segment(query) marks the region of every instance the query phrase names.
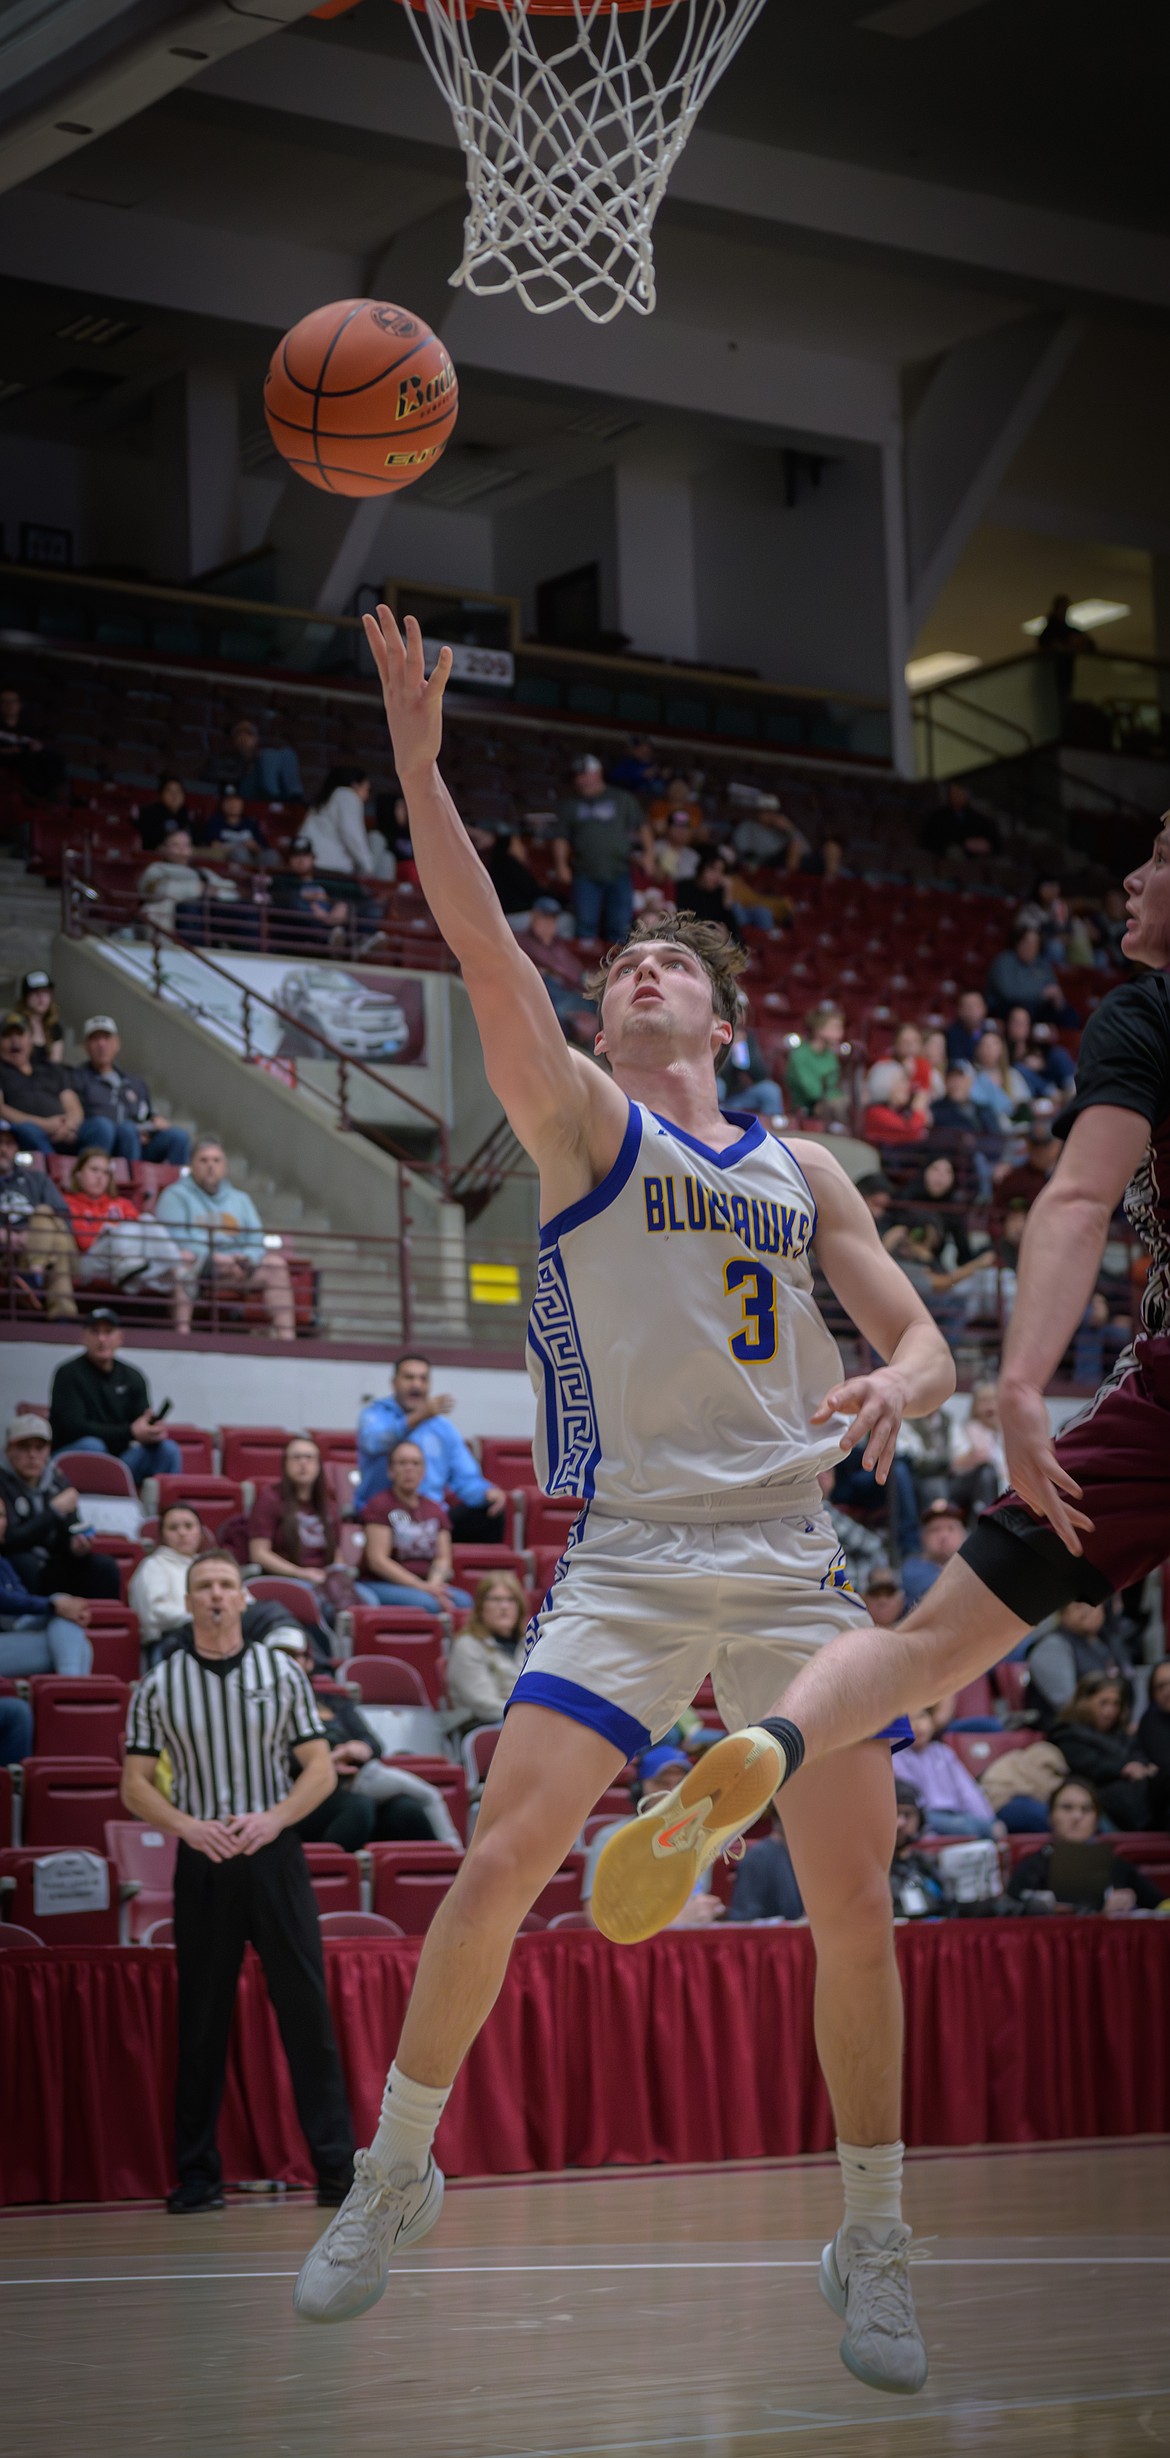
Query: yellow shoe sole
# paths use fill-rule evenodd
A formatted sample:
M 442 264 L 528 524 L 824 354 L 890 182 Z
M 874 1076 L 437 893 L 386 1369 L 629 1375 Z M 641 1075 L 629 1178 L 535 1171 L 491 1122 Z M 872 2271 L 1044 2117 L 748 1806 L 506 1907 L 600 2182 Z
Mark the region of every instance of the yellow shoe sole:
M 647 1814 L 626 1825 L 606 1843 L 596 1866 L 591 1902 L 594 1924 L 612 1941 L 624 1944 L 641 1942 L 668 1926 L 685 1906 L 704 1867 L 762 1814 L 786 1773 L 783 1750 L 770 1734 L 750 1727 L 713 1745 L 680 1784 Z

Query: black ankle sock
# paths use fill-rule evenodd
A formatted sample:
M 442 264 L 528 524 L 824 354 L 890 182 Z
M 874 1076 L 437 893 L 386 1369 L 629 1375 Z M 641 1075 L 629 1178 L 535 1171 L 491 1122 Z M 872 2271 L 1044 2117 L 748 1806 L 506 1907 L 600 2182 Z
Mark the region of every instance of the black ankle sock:
M 785 1718 L 776 1716 L 761 1719 L 758 1728 L 768 1732 L 779 1744 L 785 1755 L 786 1763 L 785 1782 L 798 1772 L 803 1762 L 805 1754 L 804 1738 L 797 1726 Z

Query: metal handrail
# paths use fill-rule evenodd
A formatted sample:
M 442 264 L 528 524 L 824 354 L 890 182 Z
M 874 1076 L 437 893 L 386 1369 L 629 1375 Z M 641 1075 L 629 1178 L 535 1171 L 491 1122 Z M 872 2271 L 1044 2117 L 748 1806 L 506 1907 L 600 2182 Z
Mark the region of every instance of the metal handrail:
M 384 1147 L 389 1156 L 424 1175 L 433 1177 L 446 1197 L 450 1187 L 449 1130 L 441 1115 L 366 1062 L 341 1051 L 324 1033 L 239 979 L 205 952 L 153 921 L 147 924 L 152 951 L 153 994 L 161 1001 L 167 995 L 190 1012 L 202 1016 L 206 1011 L 185 997 L 176 983 L 166 981 L 162 969 L 164 945 L 179 949 L 227 984 L 242 998 L 244 1058 L 250 1063 L 267 1054 L 253 1048 L 252 1011 L 258 1005 L 294 1031 L 319 1044 L 321 1056 L 338 1067 L 337 1107 L 341 1129 L 348 1132 L 354 1124 L 349 1107 L 349 1079 L 353 1072 L 413 1110 L 435 1131 L 438 1143 L 438 1161 L 427 1161 L 390 1139 Z M 102 931 L 89 929 L 86 906 L 97 901 L 96 892 L 75 876 L 73 848 L 66 848 L 62 858 L 62 929 L 67 937 L 101 936 Z M 327 1101 L 331 1097 L 319 1086 L 312 1089 Z M 142 921 L 136 901 L 132 909 L 136 920 Z

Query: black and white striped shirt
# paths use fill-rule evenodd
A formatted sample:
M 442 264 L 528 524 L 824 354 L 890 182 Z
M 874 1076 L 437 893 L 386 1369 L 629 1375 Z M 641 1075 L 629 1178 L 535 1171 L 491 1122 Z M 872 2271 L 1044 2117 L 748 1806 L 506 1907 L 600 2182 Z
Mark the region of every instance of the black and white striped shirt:
M 225 1660 L 197 1655 L 193 1638 L 160 1663 L 143 1679 L 134 1696 L 127 1728 L 126 1753 L 156 1758 L 166 1749 L 174 1770 L 173 1801 L 177 1809 L 203 1820 L 260 1812 L 283 1800 L 291 1789 L 288 1756 L 294 1745 L 326 1737 L 308 1678 L 286 1653 L 255 1641 Z

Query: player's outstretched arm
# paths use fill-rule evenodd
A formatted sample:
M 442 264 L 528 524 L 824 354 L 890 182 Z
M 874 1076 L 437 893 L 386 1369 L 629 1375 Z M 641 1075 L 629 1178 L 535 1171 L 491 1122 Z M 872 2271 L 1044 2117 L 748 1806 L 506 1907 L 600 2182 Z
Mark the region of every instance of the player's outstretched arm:
M 887 1363 L 872 1374 L 850 1378 L 825 1395 L 811 1422 L 821 1423 L 840 1410 L 852 1419 L 844 1439 L 851 1446 L 865 1439 L 864 1463 L 884 1483 L 892 1464 L 902 1418 L 928 1414 L 943 1404 L 955 1390 L 955 1370 L 948 1346 L 905 1274 L 883 1247 L 870 1212 L 840 1164 L 820 1142 L 798 1140 L 790 1146 L 813 1191 L 817 1206 L 816 1251 L 829 1285 L 866 1341 Z
M 1018 1259 L 1016 1302 L 1005 1345 L 999 1388 L 1001 1422 L 1012 1485 L 1033 1510 L 1048 1520 L 1073 1554 L 1082 1553 L 1078 1530 L 1090 1530 L 1092 1522 L 1078 1508 L 1082 1491 L 1057 1458 L 1043 1396 L 1093 1293 L 1115 1210 L 1148 1145 L 1150 1125 L 1139 1112 L 1103 1104 L 1089 1107 L 1075 1119 L 1055 1171 L 1029 1211 Z
M 477 1018 L 489 1080 L 522 1144 L 554 1182 L 555 1201 L 568 1201 L 613 1164 L 625 1127 L 629 1107 L 607 1075 L 566 1044 L 540 975 L 519 946 L 439 772 L 443 694 L 451 669 L 451 651 L 444 646 L 429 680 L 425 673 L 421 634 L 415 618 L 407 617 L 402 635 L 389 608 L 381 606 L 363 622 L 381 682 L 397 772 L 410 819 L 412 850 L 427 903 L 459 966 Z

